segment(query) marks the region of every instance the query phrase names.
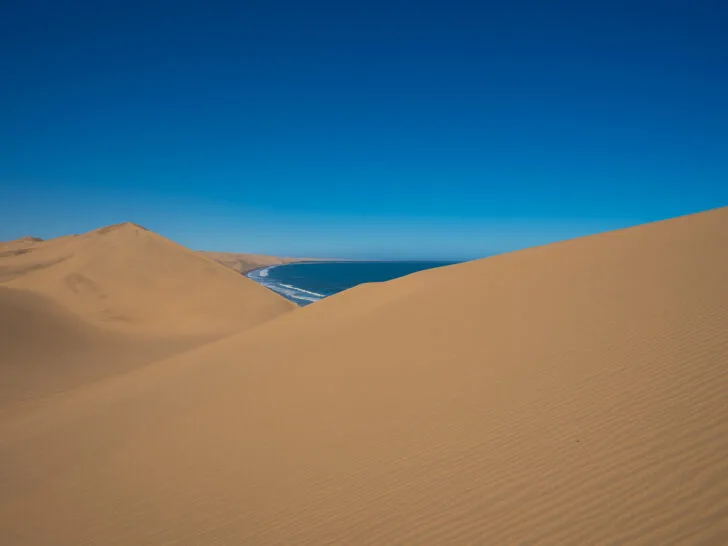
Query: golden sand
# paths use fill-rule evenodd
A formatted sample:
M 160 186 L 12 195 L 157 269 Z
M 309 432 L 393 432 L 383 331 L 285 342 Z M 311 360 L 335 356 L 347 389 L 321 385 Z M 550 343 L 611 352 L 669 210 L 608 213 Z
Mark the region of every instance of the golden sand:
M 35 246 L 31 252 L 2 258 L 1 316 L 10 324 L 21 315 L 20 333 L 0 340 L 13 354 L 26 355 L 24 344 L 48 345 L 34 353 L 33 374 L 57 376 L 56 347 L 76 335 L 97 356 L 112 335 L 179 336 L 239 332 L 76 387 L 0 412 L 0 543 L 13 545 L 304 544 L 728 544 L 728 208 L 417 273 L 379 285 L 363 285 L 290 313 L 288 304 L 251 282 L 156 235 L 129 226 Z M 85 296 L 84 281 L 67 283 L 73 274 L 89 280 L 105 298 Z M 2 363 L 3 369 L 24 366 L 21 357 Z

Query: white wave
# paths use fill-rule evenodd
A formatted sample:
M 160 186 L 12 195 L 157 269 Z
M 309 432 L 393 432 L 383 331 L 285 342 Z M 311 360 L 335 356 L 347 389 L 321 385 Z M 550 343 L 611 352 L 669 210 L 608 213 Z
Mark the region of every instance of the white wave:
M 245 276 L 252 279 L 256 279 L 268 277 L 269 274 L 269 270 L 277 266 L 268 266 L 262 268 L 253 270 L 246 273 L 245 272 Z
M 310 291 L 291 285 L 288 284 L 280 283 L 279 286 L 298 291 L 318 298 L 320 299 L 326 297 L 324 294 L 322 294 Z
M 280 267 L 280 264 L 272 265 L 249 271 L 243 275 L 257 282 L 262 283 L 262 279 L 268 277 L 270 270 L 276 267 Z
M 289 285 L 285 285 L 269 282 L 260 282 L 261 285 L 290 299 L 299 301 L 312 302 L 318 301 L 325 296 L 306 291 Z
M 269 279 L 269 271 L 279 265 L 274 265 L 251 271 L 244 275 L 261 285 L 297 303 L 302 302 L 312 303 L 326 297 L 325 295 L 300 288 L 293 285 L 278 282 Z

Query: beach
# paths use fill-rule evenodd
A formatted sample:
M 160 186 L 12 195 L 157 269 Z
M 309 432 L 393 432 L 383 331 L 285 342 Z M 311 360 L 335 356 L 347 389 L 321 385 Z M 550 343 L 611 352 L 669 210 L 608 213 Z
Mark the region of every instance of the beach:
M 290 285 L 285 283 L 272 281 L 268 278 L 270 270 L 279 266 L 268 266 L 247 272 L 245 276 L 263 286 L 299 305 L 306 305 L 320 300 L 327 296 L 324 294 L 310 291 Z

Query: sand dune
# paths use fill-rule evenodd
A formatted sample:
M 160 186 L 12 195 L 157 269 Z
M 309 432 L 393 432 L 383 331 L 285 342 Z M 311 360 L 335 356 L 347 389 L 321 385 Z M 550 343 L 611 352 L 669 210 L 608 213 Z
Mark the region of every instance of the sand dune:
M 231 269 L 240 273 L 245 273 L 261 267 L 290 263 L 297 261 L 301 261 L 301 259 L 242 253 L 217 252 L 207 251 L 198 251 L 199 254 L 214 260 Z
M 239 273 L 246 273 L 252 270 L 268 266 L 286 264 L 300 262 L 310 262 L 347 261 L 341 259 L 331 258 L 283 257 L 255 254 L 206 251 L 197 251 L 198 254 L 211 259 Z
M 0 257 L 17 254 L 29 248 L 31 248 L 44 241 L 40 238 L 27 236 L 15 240 L 4 242 L 0 242 Z
M 102 228 L 83 235 L 63 238 L 44 242 L 3 257 L 0 263 L 0 280 L 6 287 L 30 290 L 46 296 L 86 319 L 116 328 L 177 333 L 205 333 L 236 330 L 262 322 L 293 307 L 290 303 L 216 263 L 136 225 L 128 223 Z
M 121 224 L 100 229 L 86 234 L 43 241 L 31 237 L 0 244 L 0 318 L 3 353 L 0 365 L 0 409 L 9 401 L 25 399 L 33 394 L 51 393 L 96 378 L 153 361 L 190 347 L 258 324 L 294 308 L 292 304 L 220 265 L 133 224 Z
M 0 287 L 0 410 L 21 402 L 27 402 L 40 396 L 58 393 L 87 382 L 144 365 L 215 339 L 210 336 L 154 336 L 121 332 L 97 326 L 86 321 L 45 297 L 29 291 Z
M 241 333 L 125 374 L 101 381 L 0 419 L 0 536 L 7 544 L 728 544 L 728 242 L 728 208 L 419 273 L 380 285 L 360 286 Z

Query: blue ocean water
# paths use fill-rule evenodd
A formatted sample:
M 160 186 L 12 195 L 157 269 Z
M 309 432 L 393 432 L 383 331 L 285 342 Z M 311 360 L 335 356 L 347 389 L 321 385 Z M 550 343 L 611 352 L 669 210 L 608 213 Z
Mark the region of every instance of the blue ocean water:
M 378 261 L 352 262 L 306 262 L 265 267 L 246 273 L 247 277 L 280 294 L 296 304 L 303 306 L 360 284 L 370 282 L 381 282 L 404 276 L 418 271 L 452 264 L 456 262 L 414 261 Z

